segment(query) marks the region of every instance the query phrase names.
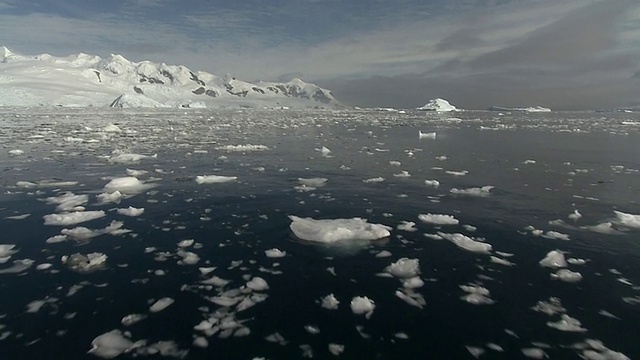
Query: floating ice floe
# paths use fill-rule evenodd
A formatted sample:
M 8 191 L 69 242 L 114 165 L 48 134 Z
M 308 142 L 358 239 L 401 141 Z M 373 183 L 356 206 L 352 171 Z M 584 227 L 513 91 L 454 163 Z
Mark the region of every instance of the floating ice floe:
M 126 337 L 124 335 L 120 330 L 113 330 L 97 337 L 91 342 L 92 347 L 88 352 L 88 353 L 101 358 L 110 359 L 114 358 L 122 354 L 130 351 L 140 344 L 136 344 Z
M 561 331 L 570 332 L 585 332 L 588 330 L 582 327 L 582 325 L 580 321 L 574 318 L 573 318 L 566 314 L 562 314 L 560 320 L 556 322 L 547 322 L 547 326 L 557 329 Z
M 137 208 L 130 206 L 127 208 L 119 208 L 117 209 L 117 213 L 123 215 L 132 217 L 136 217 L 141 215 L 143 214 L 145 209 L 143 208 Z
M 584 343 L 579 343 L 572 346 L 573 348 L 581 350 L 581 357 L 586 360 L 631 360 L 624 353 L 614 351 L 606 347 L 600 340 L 590 339 L 586 339 Z
M 490 291 L 482 286 L 473 284 L 467 285 L 461 285 L 459 286 L 462 290 L 466 292 L 467 294 L 461 297 L 461 299 L 471 304 L 478 305 L 493 304 L 494 300 L 490 298 Z
M 110 193 L 119 192 L 126 195 L 136 195 L 141 193 L 154 187 L 154 184 L 147 184 L 141 181 L 135 177 L 118 177 L 113 179 L 108 183 L 104 186 L 104 190 Z
M 436 132 L 432 132 L 424 133 L 423 132 L 419 130 L 419 139 L 436 139 Z
M 437 235 L 444 239 L 448 240 L 452 242 L 457 246 L 462 249 L 469 251 L 478 253 L 489 254 L 492 250 L 492 246 L 487 243 L 475 240 L 472 238 L 460 233 L 456 233 L 450 234 L 448 233 L 438 232 Z
M 417 228 L 415 228 L 415 222 L 403 221 L 395 227 L 399 230 L 401 230 L 410 232 L 414 232 L 417 231 Z
M 205 175 L 201 176 L 196 176 L 195 181 L 199 184 L 203 184 L 224 183 L 229 182 L 237 180 L 237 177 L 233 176 L 228 176 L 208 175 Z
M 34 260 L 28 259 L 21 259 L 13 261 L 13 265 L 7 268 L 0 269 L 0 274 L 14 274 L 22 272 L 30 268 L 35 262 Z
M 125 196 L 125 194 L 121 193 L 122 192 L 116 190 L 116 191 L 110 193 L 108 192 L 102 193 L 98 195 L 96 195 L 96 199 L 98 200 L 99 205 L 102 205 L 110 203 L 120 203 L 121 201 Z
M 551 297 L 546 301 L 538 301 L 536 305 L 530 309 L 535 311 L 544 313 L 550 316 L 557 314 L 561 314 L 566 312 L 566 309 L 562 305 L 560 299 L 556 297 Z
M 300 185 L 315 188 L 321 187 L 327 184 L 328 179 L 319 177 L 317 178 L 299 178 L 297 179 Z
M 243 144 L 245 145 L 230 145 L 222 146 L 215 148 L 218 150 L 229 152 L 250 152 L 265 151 L 270 149 L 267 146 L 263 145 Z
M 124 165 L 138 164 L 142 159 L 157 158 L 157 154 L 150 156 L 132 153 L 126 153 L 118 150 L 114 150 L 111 156 L 108 157 L 108 162 L 112 164 L 126 164 Z
M 395 177 L 411 177 L 411 175 L 408 171 L 404 171 L 404 170 L 399 173 L 395 174 L 392 175 Z
M 335 356 L 338 356 L 344 352 L 345 346 L 341 344 L 331 343 L 328 344 L 328 349 L 331 354 Z
M 11 256 L 17 252 L 17 250 L 14 250 L 16 245 L 14 244 L 0 244 L 0 264 L 5 263 L 11 258 Z
M 64 226 L 76 224 L 104 217 L 106 215 L 104 211 L 100 210 L 95 211 L 80 211 L 69 213 L 54 214 L 44 215 L 43 217 L 44 221 L 44 225 L 55 225 Z
M 20 156 L 24 154 L 24 151 L 19 149 L 8 150 L 9 155 L 14 156 Z
M 253 277 L 250 281 L 246 283 L 247 288 L 248 288 L 254 291 L 264 291 L 269 289 L 269 287 L 267 283 L 263 278 L 259 277 Z
M 541 235 L 543 238 L 552 239 L 562 240 L 569 241 L 570 239 L 569 235 L 562 233 L 554 231 L 548 231 Z
M 438 180 L 426 180 L 424 181 L 426 186 L 434 187 L 435 188 L 439 187 L 440 183 Z
M 77 227 L 70 229 L 65 229 L 61 230 L 61 236 L 65 236 L 65 239 L 57 237 L 48 238 L 47 243 L 52 243 L 65 241 L 69 238 L 79 241 L 84 241 L 105 234 L 116 236 L 131 232 L 131 230 L 123 229 L 124 223 L 119 221 L 112 221 L 108 226 L 103 229 L 91 229 L 84 227 Z
M 586 226 L 579 227 L 582 229 L 602 234 L 613 235 L 619 235 L 624 233 L 614 228 L 612 222 L 604 222 L 596 225 Z
M 385 270 L 388 273 L 396 277 L 401 278 L 411 278 L 417 276 L 420 272 L 419 263 L 419 259 L 402 258 L 386 267 Z
M 125 316 L 121 319 L 121 324 L 125 326 L 130 326 L 143 320 L 147 318 L 149 316 L 145 314 L 130 314 Z
M 459 220 L 454 217 L 455 216 L 444 214 L 434 214 L 429 213 L 425 214 L 419 214 L 418 217 L 422 222 L 439 225 L 455 225 L 459 224 Z
M 541 348 L 533 347 L 530 347 L 526 348 L 522 348 L 521 351 L 524 356 L 528 358 L 535 359 L 541 359 L 548 358 L 548 356 L 545 351 Z
M 365 314 L 365 318 L 369 319 L 373 313 L 375 308 L 375 304 L 374 301 L 365 296 L 361 297 L 357 296 L 351 300 L 350 305 L 352 312 L 357 315 Z
M 571 214 L 568 215 L 568 218 L 574 221 L 575 221 L 579 220 L 582 216 L 582 215 L 578 210 L 574 210 Z
M 45 199 L 48 204 L 57 204 L 57 211 L 72 211 L 76 210 L 80 211 L 84 210 L 83 205 L 87 204 L 89 199 L 89 195 L 77 195 L 71 192 L 66 192 L 56 197 L 49 197 Z
M 81 273 L 88 273 L 102 268 L 106 265 L 107 255 L 101 253 L 95 252 L 84 255 L 85 254 L 76 253 L 69 256 L 63 256 L 60 261 L 67 266 L 70 270 L 75 271 Z
M 295 216 L 288 216 L 292 221 L 290 228 L 297 237 L 303 240 L 325 243 L 331 243 L 354 240 L 374 240 L 384 238 L 390 236 L 391 227 L 379 224 L 372 224 L 361 218 L 316 220 L 311 218 L 302 218 Z
M 481 197 L 485 197 L 490 195 L 490 191 L 495 187 L 493 186 L 485 186 L 481 187 L 474 187 L 465 189 L 451 188 L 450 193 L 458 195 L 464 195 Z
M 466 170 L 462 170 L 464 171 L 445 171 L 445 173 L 454 176 L 464 176 L 470 172 Z
M 338 309 L 339 303 L 340 303 L 334 295 L 335 294 L 329 294 L 321 299 L 321 307 L 326 308 L 324 309 L 334 310 Z
M 137 176 L 142 176 L 148 173 L 148 171 L 144 170 L 128 169 L 128 167 L 125 171 L 128 176 L 139 177 Z
M 506 266 L 515 266 L 515 264 L 505 259 L 500 258 L 495 256 L 490 256 L 490 261 L 493 263 Z
M 538 262 L 542 267 L 557 268 L 562 268 L 567 267 L 567 263 L 564 254 L 558 250 L 554 250 L 547 253 L 547 255 L 543 259 Z
M 265 255 L 269 258 L 281 258 L 286 256 L 286 252 L 284 251 L 282 251 L 276 248 L 274 248 L 265 251 Z
M 382 177 L 377 177 L 375 178 L 371 178 L 363 180 L 363 182 L 368 183 L 377 183 L 384 182 L 384 178 Z
M 550 275 L 552 279 L 555 279 L 560 280 L 566 282 L 573 283 L 581 281 L 583 277 L 582 277 L 581 273 L 572 271 L 567 269 L 560 269 L 555 273 L 553 273 Z
M 159 312 L 164 310 L 175 302 L 175 300 L 169 297 L 165 297 L 158 300 L 151 305 L 149 309 L 150 312 L 155 313 Z
M 616 218 L 615 222 L 620 225 L 630 228 L 636 229 L 640 229 L 640 215 L 636 215 L 619 211 L 614 211 Z

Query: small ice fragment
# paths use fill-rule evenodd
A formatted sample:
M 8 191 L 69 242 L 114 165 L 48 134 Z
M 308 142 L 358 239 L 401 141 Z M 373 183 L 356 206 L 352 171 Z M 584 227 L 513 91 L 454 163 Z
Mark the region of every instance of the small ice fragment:
M 490 191 L 495 187 L 493 186 L 485 186 L 481 187 L 476 187 L 464 189 L 452 188 L 450 191 L 450 193 L 458 195 L 464 195 L 481 197 L 485 197 L 490 195 Z
M 419 214 L 418 218 L 423 222 L 432 224 L 441 225 L 454 225 L 459 224 L 459 220 L 451 215 L 441 214 L 434 214 L 429 213 L 425 214 Z
M 199 270 L 202 275 L 206 275 L 214 271 L 215 271 L 216 267 L 199 267 Z
M 141 321 L 147 318 L 147 314 L 131 314 L 124 316 L 121 320 L 121 324 L 125 326 L 129 326 Z
M 168 297 L 164 297 L 156 301 L 149 309 L 150 312 L 154 313 L 162 311 L 174 303 L 174 299 Z
M 439 232 L 438 231 L 437 235 L 444 239 L 448 240 L 454 243 L 458 247 L 468 251 L 479 253 L 488 254 L 492 251 L 492 247 L 490 244 L 478 241 L 475 240 L 460 233 L 455 233 L 451 234 Z
M 541 359 L 548 358 L 548 356 L 544 350 L 540 348 L 532 347 L 528 348 L 522 348 L 521 351 L 524 356 L 528 358 L 535 359 Z
M 368 320 L 371 316 L 375 308 L 375 304 L 372 300 L 365 296 L 364 297 L 356 296 L 351 300 L 350 305 L 351 309 L 354 314 L 359 315 L 364 314 Z
M 137 208 L 130 206 L 127 208 L 119 208 L 117 209 L 117 213 L 125 216 L 135 217 L 139 216 L 143 214 L 145 209 L 143 208 Z
M 396 277 L 401 278 L 409 278 L 417 276 L 420 272 L 419 265 L 419 259 L 402 258 L 386 267 L 385 271 Z
M 582 217 L 582 215 L 578 210 L 574 210 L 573 213 L 569 214 L 568 217 L 570 219 L 574 221 L 576 221 Z
M 128 168 L 125 170 L 127 175 L 135 177 L 138 177 L 144 175 L 148 173 L 149 172 L 145 170 L 141 170 L 129 169 Z
M 561 251 L 557 250 L 549 251 L 546 256 L 541 260 L 540 260 L 539 264 L 544 267 L 555 268 L 563 268 L 567 266 L 567 263 L 565 259 L 564 255 Z
M 334 295 L 335 294 L 329 294 L 321 299 L 321 306 L 326 309 L 333 310 L 339 309 L 338 308 L 339 303 L 340 303 Z
M 572 271 L 567 269 L 559 269 L 555 274 L 553 273 L 550 275 L 552 279 L 557 279 L 566 282 L 573 283 L 581 281 L 583 277 L 582 277 L 581 273 Z
M 229 176 L 207 175 L 199 176 L 201 175 L 197 176 L 196 177 L 195 181 L 199 184 L 203 184 L 224 183 L 229 182 L 237 180 L 237 177 L 233 176 Z
M 420 277 L 416 276 L 403 280 L 403 287 L 406 289 L 415 289 L 424 286 L 424 282 Z
M 474 358 L 478 358 L 486 352 L 486 351 L 484 348 L 472 346 L 465 346 L 467 350 Z
M 614 211 L 614 212 L 616 216 L 616 223 L 631 228 L 640 229 L 640 215 L 636 215 L 619 211 Z
M 425 185 L 428 186 L 436 188 L 439 187 L 440 183 L 438 180 L 425 180 Z
M 310 334 L 315 335 L 320 333 L 320 331 L 318 327 L 317 326 L 309 325 L 305 325 L 304 327 L 306 331 Z
M 368 183 L 377 183 L 384 182 L 384 178 L 380 177 L 375 177 L 377 178 L 371 178 L 363 180 L 363 182 Z
M 84 255 L 79 253 L 75 253 L 69 256 L 65 256 L 61 259 L 64 264 L 68 266 L 72 270 L 81 273 L 89 273 L 102 268 L 106 265 L 107 255 L 100 253 L 95 252 Z
M 392 256 L 392 253 L 386 250 L 383 250 L 381 251 L 375 255 L 375 257 L 380 258 L 384 258 Z
M 201 348 L 207 348 L 209 344 L 208 340 L 204 337 L 200 336 L 194 339 L 192 345 L 193 343 L 193 346 Z
M 495 263 L 501 265 L 510 266 L 514 266 L 515 264 L 505 259 L 500 258 L 495 256 L 490 256 L 490 259 L 492 263 Z
M 12 156 L 20 156 L 24 154 L 24 151 L 19 149 L 12 149 L 14 150 L 9 150 L 8 153 Z
M 251 289 L 255 291 L 264 291 L 269 289 L 269 287 L 267 283 L 263 278 L 259 277 L 255 277 L 245 284 L 247 285 L 246 286 Z
M 432 132 L 424 133 L 423 132 L 419 130 L 419 139 L 436 139 L 436 132 Z
M 389 161 L 389 164 L 393 166 L 401 166 L 401 162 L 397 161 Z
M 554 297 L 550 297 L 548 301 L 538 301 L 534 307 L 530 308 L 535 311 L 544 313 L 550 316 L 552 315 L 566 313 L 566 309 L 562 306 L 560 298 Z
M 472 304 L 477 305 L 489 304 L 493 304 L 495 302 L 490 298 L 490 294 L 489 290 L 479 285 L 470 284 L 468 285 L 460 285 L 460 288 L 468 294 L 463 296 L 462 295 L 461 299 Z
M 411 177 L 411 174 L 407 171 L 403 170 L 399 173 L 395 174 L 392 175 L 395 177 Z
M 55 214 L 44 215 L 43 217 L 45 225 L 57 225 L 64 226 L 76 224 L 104 217 L 106 215 L 104 211 L 99 210 L 97 211 L 81 211 L 69 213 Z
M 341 344 L 330 343 L 328 346 L 329 351 L 332 355 L 337 356 L 344 352 L 345 346 Z
M 113 330 L 96 337 L 92 342 L 92 348 L 87 352 L 95 356 L 107 359 L 112 359 L 128 351 L 134 347 L 134 343 L 130 340 L 124 337 L 122 332 L 119 330 Z
M 136 195 L 154 187 L 156 185 L 150 184 L 146 184 L 142 182 L 135 177 L 117 177 L 119 178 L 114 178 L 108 183 L 104 187 L 105 192 L 113 193 L 117 191 L 122 194 L 129 195 Z
M 40 271 L 49 269 L 54 265 L 50 263 L 41 263 L 36 266 L 36 270 L 40 270 Z
M 194 265 L 198 263 L 200 259 L 198 255 L 192 252 L 186 251 L 178 251 L 176 254 L 182 258 L 178 263 L 182 265 Z
M 367 220 L 359 218 L 327 220 L 317 220 L 310 218 L 302 218 L 295 216 L 288 216 L 292 221 L 290 228 L 297 237 L 304 240 L 326 243 L 333 243 L 341 241 L 358 240 L 373 240 L 389 237 L 391 228 L 385 225 L 368 223 Z
M 585 332 L 588 330 L 582 327 L 580 321 L 574 318 L 573 318 L 566 314 L 562 314 L 560 321 L 554 322 L 547 322 L 547 326 L 557 329 L 561 331 L 570 332 Z
M 195 242 L 195 240 L 193 239 L 185 239 L 187 240 L 182 240 L 177 244 L 179 248 L 184 248 L 192 246 Z
M 554 231 L 548 231 L 542 235 L 543 238 L 554 239 L 569 241 L 570 239 L 569 235 Z
M 304 186 L 316 188 L 324 186 L 327 183 L 328 179 L 324 178 L 298 178 L 298 180 L 299 184 Z
M 281 258 L 286 256 L 286 252 L 284 251 L 282 251 L 276 248 L 274 248 L 265 251 L 265 255 L 269 258 Z
M 324 146 L 320 149 L 320 151 L 322 155 L 323 156 L 327 157 L 331 151 L 330 149 Z

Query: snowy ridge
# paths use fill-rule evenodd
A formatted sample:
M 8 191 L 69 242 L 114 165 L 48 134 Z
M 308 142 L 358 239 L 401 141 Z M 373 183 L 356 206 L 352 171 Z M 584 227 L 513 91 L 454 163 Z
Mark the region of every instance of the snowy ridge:
M 107 58 L 81 53 L 63 57 L 57 57 L 46 54 L 28 56 L 15 54 L 5 47 L 0 47 L 0 106 L 36 106 L 121 107 L 243 108 L 307 108 L 311 107 L 332 108 L 341 106 L 329 91 L 298 79 L 294 79 L 286 83 L 260 82 L 255 84 L 239 80 L 228 74 L 222 77 L 201 71 L 195 72 L 182 65 L 170 65 L 148 61 L 133 62 L 120 55 L 112 55 Z

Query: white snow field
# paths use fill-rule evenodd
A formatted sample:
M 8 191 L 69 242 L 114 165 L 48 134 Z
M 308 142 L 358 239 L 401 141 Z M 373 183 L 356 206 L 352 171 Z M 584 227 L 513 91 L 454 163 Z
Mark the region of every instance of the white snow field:
M 491 112 L 398 111 L 282 108 L 297 98 L 280 94 L 260 94 L 238 80 L 189 71 L 184 67 L 79 55 L 64 58 L 11 55 L 0 67 L 0 99 L 16 99 L 37 107 L 0 107 L 0 187 L 0 281 L 0 345 L 2 359 L 146 359 L 299 359 L 467 359 L 627 359 L 640 357 L 640 272 L 639 221 L 640 132 L 635 113 Z M 135 86 L 144 93 L 126 92 L 116 105 L 153 105 L 159 108 L 109 108 L 103 105 L 122 95 L 120 86 Z M 236 91 L 248 91 L 246 97 L 228 94 L 225 81 Z M 177 98 L 202 86 L 205 92 Z M 62 107 L 38 106 L 52 99 Z M 82 84 L 74 82 L 78 73 L 86 74 Z M 222 92 L 215 98 L 206 94 L 207 89 Z

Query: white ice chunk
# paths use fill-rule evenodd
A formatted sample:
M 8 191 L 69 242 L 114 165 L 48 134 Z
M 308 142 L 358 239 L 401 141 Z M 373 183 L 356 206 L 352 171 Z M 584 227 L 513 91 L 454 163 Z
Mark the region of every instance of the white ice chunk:
M 333 243 L 342 241 L 357 240 L 374 240 L 390 236 L 391 227 L 379 224 L 372 224 L 361 218 L 324 220 L 317 220 L 310 218 L 302 218 L 295 216 L 288 216 L 292 221 L 290 228 L 297 237 L 304 240 L 326 243 Z
M 461 297 L 461 299 L 465 301 L 475 305 L 492 304 L 495 302 L 491 299 L 489 290 L 479 285 L 470 284 L 468 285 L 460 285 L 460 288 L 468 294 Z
M 329 343 L 328 346 L 329 351 L 332 355 L 337 356 L 343 353 L 345 348 L 345 346 L 341 344 Z
M 582 215 L 578 210 L 574 210 L 573 213 L 569 214 L 568 217 L 570 219 L 574 221 L 576 221 L 582 217 Z
M 121 320 L 121 324 L 125 326 L 129 326 L 139 322 L 149 317 L 145 314 L 131 314 L 124 316 Z
M 255 291 L 264 291 L 269 289 L 269 287 L 267 283 L 263 278 L 259 277 L 254 277 L 248 282 L 246 284 L 247 287 Z
M 334 295 L 335 294 L 329 294 L 321 299 L 321 306 L 326 309 L 333 310 L 339 309 L 338 308 L 339 303 L 340 303 Z
M 364 297 L 356 296 L 351 300 L 350 305 L 351 309 L 354 314 L 359 315 L 364 314 L 367 319 L 369 319 L 373 313 L 374 309 L 375 309 L 375 305 L 374 301 L 365 296 Z
M 419 130 L 419 139 L 436 139 L 436 132 L 432 132 L 424 133 L 423 132 Z
M 118 191 L 123 194 L 128 195 L 136 195 L 156 186 L 152 184 L 145 184 L 135 177 L 119 177 L 113 179 L 108 183 L 104 186 L 104 190 L 111 193 Z
M 434 214 L 429 213 L 425 214 L 419 214 L 418 219 L 426 223 L 434 224 L 439 225 L 454 225 L 459 224 L 459 220 L 455 218 L 455 217 L 451 215 L 441 214 Z
M 83 255 L 85 254 L 75 253 L 69 256 L 63 256 L 61 260 L 63 264 L 67 265 L 71 270 L 82 273 L 86 273 L 94 271 L 100 269 L 104 267 L 108 258 L 106 254 L 96 252 Z
M 14 244 L 0 244 L 0 258 L 5 258 L 8 260 L 13 254 L 17 252 L 17 250 L 14 250 L 16 245 Z M 0 263 L 6 262 L 6 260 L 4 261 L 0 261 Z
M 157 154 L 150 156 L 132 153 L 124 153 L 120 151 L 116 150 L 112 155 L 108 157 L 108 162 L 112 164 L 125 164 L 130 165 L 139 163 L 142 159 L 153 158 L 157 158 Z
M 562 306 L 560 298 L 555 297 L 550 297 L 548 301 L 538 301 L 535 307 L 530 308 L 535 311 L 544 313 L 550 316 L 552 315 L 565 313 L 566 309 Z
M 392 256 L 392 253 L 386 250 L 383 250 L 381 251 L 374 256 L 377 258 L 384 258 Z
M 24 151 L 19 149 L 12 149 L 14 150 L 9 150 L 8 153 L 12 156 L 20 156 L 24 154 Z
M 572 271 L 567 269 L 560 269 L 554 274 L 555 273 L 550 274 L 552 279 L 557 279 L 566 282 L 573 283 L 581 281 L 583 277 L 582 277 L 581 273 Z
M 17 260 L 13 261 L 13 265 L 7 268 L 1 269 L 0 270 L 0 274 L 12 274 L 19 273 L 29 268 L 33 265 L 34 261 L 30 259 L 19 259 L 21 260 Z
M 217 150 L 225 151 L 230 152 L 248 152 L 265 151 L 270 149 L 267 146 L 263 145 L 243 144 L 245 145 L 229 145 L 217 147 Z
M 439 187 L 440 183 L 438 180 L 425 180 L 425 185 L 428 186 L 436 188 Z
M 528 348 L 522 348 L 521 351 L 524 356 L 528 358 L 535 359 L 541 359 L 548 358 L 548 356 L 544 350 L 540 348 L 532 347 Z
M 583 229 L 602 234 L 606 234 L 615 235 L 622 234 L 622 232 L 615 229 L 612 222 L 604 222 L 599 224 L 590 226 L 586 226 L 580 227 Z
M 204 337 L 200 336 L 193 339 L 193 346 L 201 348 L 207 348 L 209 344 L 208 340 Z
M 492 251 L 492 247 L 490 244 L 474 240 L 474 239 L 466 236 L 460 233 L 455 233 L 451 234 L 439 232 L 438 231 L 437 235 L 444 239 L 448 240 L 452 242 L 457 246 L 462 249 L 473 252 L 479 253 L 488 254 Z
M 56 197 L 48 197 L 45 201 L 49 204 L 58 204 L 57 209 L 59 211 L 71 211 L 79 207 L 84 205 L 88 202 L 89 196 L 87 195 L 77 195 L 71 192 L 66 192 Z
M 175 300 L 169 297 L 165 297 L 156 301 L 149 309 L 150 312 L 155 313 L 165 310 L 168 307 L 173 304 Z
M 377 183 L 384 182 L 384 178 L 382 177 L 374 177 L 376 178 L 371 178 L 363 180 L 363 182 L 368 183 Z
M 286 256 L 286 252 L 284 251 L 282 251 L 276 248 L 274 248 L 265 251 L 265 255 L 269 258 L 281 258 Z
M 199 184 L 203 184 L 224 183 L 229 182 L 237 180 L 237 177 L 231 176 L 206 175 L 202 175 L 204 176 L 196 176 L 196 177 L 195 181 Z
M 316 188 L 324 186 L 327 182 L 329 180 L 325 178 L 321 178 L 317 177 L 319 178 L 298 178 L 298 182 L 302 185 L 304 186 Z
M 411 278 L 417 276 L 420 272 L 419 263 L 419 259 L 402 258 L 386 267 L 385 271 L 396 277 L 401 278 Z
M 515 264 L 505 259 L 500 258 L 495 256 L 491 256 L 490 259 L 491 262 L 494 263 L 501 265 L 510 266 L 514 266 Z
M 134 177 L 137 177 L 142 176 L 148 173 L 148 171 L 144 170 L 128 169 L 128 168 L 125 170 L 127 175 Z
M 566 314 L 562 314 L 560 321 L 554 322 L 546 322 L 549 327 L 555 328 L 561 331 L 570 332 L 585 332 L 588 330 L 582 327 L 580 321 L 574 318 L 573 318 Z
M 569 241 L 570 239 L 569 235 L 554 231 L 546 231 L 542 236 L 542 237 L 550 239 L 555 239 Z
M 495 187 L 493 186 L 485 186 L 481 187 L 476 187 L 464 189 L 452 188 L 450 191 L 450 193 L 458 195 L 464 195 L 481 197 L 485 197 L 490 195 L 490 191 Z
M 92 348 L 87 352 L 95 356 L 107 359 L 111 359 L 131 350 L 134 346 L 134 342 L 123 336 L 123 333 L 119 330 L 113 330 L 95 338 L 92 342 Z
M 192 252 L 186 251 L 178 251 L 177 254 L 182 258 L 179 262 L 179 264 L 186 265 L 194 265 L 198 263 L 200 259 L 198 255 Z
M 64 226 L 76 224 L 104 217 L 106 215 L 104 211 L 100 210 L 95 211 L 80 211 L 69 213 L 54 214 L 44 215 L 43 217 L 45 225 L 57 225 Z
M 127 208 L 119 208 L 117 209 L 117 213 L 123 215 L 132 217 L 136 217 L 141 215 L 143 214 L 145 209 L 143 208 L 137 208 L 130 206 Z
M 567 266 L 567 263 L 565 259 L 564 255 L 561 251 L 557 250 L 549 251 L 546 256 L 541 260 L 540 260 L 539 264 L 544 267 L 555 268 L 563 268 Z
M 617 219 L 616 218 L 616 223 L 631 228 L 640 229 L 640 215 L 636 215 L 619 211 L 614 211 L 615 214 Z
M 110 193 L 108 192 L 102 193 L 96 196 L 96 198 L 98 201 L 100 205 L 102 205 L 110 203 L 120 203 L 120 202 L 125 196 L 125 194 L 124 194 L 119 191 L 115 191 Z

